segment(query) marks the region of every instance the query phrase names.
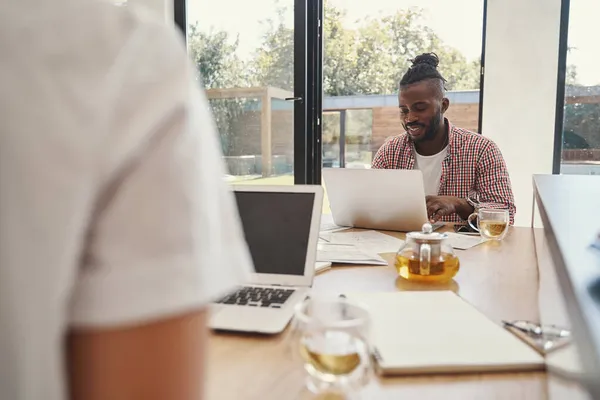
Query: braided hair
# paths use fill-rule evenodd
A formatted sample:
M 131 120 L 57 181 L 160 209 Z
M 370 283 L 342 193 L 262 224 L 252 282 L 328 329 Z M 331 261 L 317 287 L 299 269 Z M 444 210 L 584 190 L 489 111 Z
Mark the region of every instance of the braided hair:
M 434 53 L 425 53 L 415 57 L 414 59 L 410 60 L 412 64 L 400 80 L 400 86 L 401 88 L 415 83 L 427 80 L 436 80 L 439 84 L 442 94 L 445 89 L 444 85 L 447 81 L 439 72 L 437 68 L 439 61 L 439 57 Z

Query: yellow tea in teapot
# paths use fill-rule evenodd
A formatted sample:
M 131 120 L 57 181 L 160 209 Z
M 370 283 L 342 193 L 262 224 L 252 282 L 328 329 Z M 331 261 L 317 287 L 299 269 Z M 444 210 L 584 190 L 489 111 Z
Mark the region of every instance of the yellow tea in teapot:
M 443 283 L 451 280 L 457 273 L 459 269 L 459 260 L 455 255 L 442 252 L 438 258 L 432 259 L 429 265 L 429 274 L 425 275 L 421 274 L 421 263 L 418 255 L 411 251 L 396 255 L 395 266 L 400 276 L 405 279 L 410 281 L 419 282 Z

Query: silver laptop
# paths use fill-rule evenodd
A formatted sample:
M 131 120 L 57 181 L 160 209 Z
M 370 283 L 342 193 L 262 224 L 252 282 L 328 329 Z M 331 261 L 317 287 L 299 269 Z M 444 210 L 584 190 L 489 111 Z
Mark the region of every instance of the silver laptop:
M 356 169 L 328 168 L 322 170 L 333 219 L 336 225 L 372 229 L 399 231 L 420 231 L 424 223 L 428 222 L 422 173 L 418 170 L 374 169 Z M 441 227 L 444 223 L 435 223 L 433 229 Z
M 304 300 L 312 284 L 315 271 L 316 253 L 322 209 L 323 191 L 321 186 L 304 185 L 286 186 L 268 186 L 241 185 L 233 187 L 246 239 L 255 269 L 250 284 L 221 299 L 211 307 L 210 327 L 217 330 L 253 332 L 273 334 L 283 331 L 293 316 L 295 305 Z

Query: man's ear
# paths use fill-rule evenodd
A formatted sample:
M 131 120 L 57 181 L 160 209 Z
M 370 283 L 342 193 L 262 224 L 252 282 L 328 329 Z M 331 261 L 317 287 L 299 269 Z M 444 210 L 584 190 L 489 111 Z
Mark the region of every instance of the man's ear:
M 443 98 L 442 103 L 442 111 L 443 115 L 448 109 L 450 104 L 450 102 L 448 98 Z

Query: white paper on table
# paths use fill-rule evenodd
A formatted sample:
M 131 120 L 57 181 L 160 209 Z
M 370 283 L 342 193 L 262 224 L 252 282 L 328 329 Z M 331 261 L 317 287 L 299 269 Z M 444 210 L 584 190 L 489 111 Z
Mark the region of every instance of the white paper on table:
M 322 235 L 323 239 L 333 244 L 348 244 L 357 246 L 360 249 L 370 254 L 391 253 L 397 252 L 404 243 L 404 241 L 383 233 L 371 230 L 367 231 L 363 231 L 338 233 L 333 233 L 326 235 Z
M 320 233 L 331 232 L 335 232 L 337 231 L 349 229 L 349 227 L 347 227 L 336 225 L 331 214 L 322 214 L 321 218 L 320 227 Z
M 331 262 L 315 262 L 315 272 L 318 273 L 319 273 L 326 270 L 331 268 L 332 264 Z
M 361 249 L 356 246 L 347 244 L 332 244 L 321 241 L 318 243 L 317 254 L 317 262 L 327 262 L 336 263 L 355 264 L 378 265 L 388 265 L 388 263 L 381 257 L 377 254 L 370 254 Z
M 471 248 L 486 241 L 479 236 L 473 236 L 465 235 L 449 232 L 445 234 L 448 236 L 448 240 L 451 246 L 455 249 L 466 250 Z

